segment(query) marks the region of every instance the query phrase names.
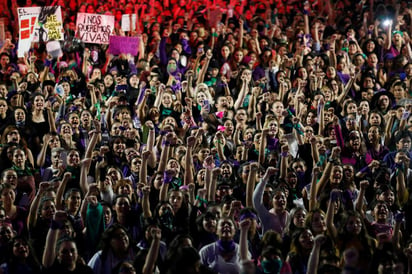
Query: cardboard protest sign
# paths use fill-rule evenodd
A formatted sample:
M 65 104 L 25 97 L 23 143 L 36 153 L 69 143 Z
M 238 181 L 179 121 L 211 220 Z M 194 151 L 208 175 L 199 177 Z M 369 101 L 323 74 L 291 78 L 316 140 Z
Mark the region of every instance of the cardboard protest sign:
M 114 16 L 110 16 L 106 15 L 85 13 L 77 13 L 77 20 L 76 24 L 77 28 L 77 34 L 80 39 L 84 42 L 88 43 L 101 44 L 109 44 L 109 39 L 112 32 L 114 28 L 114 20 L 115 22 Z
M 30 48 L 31 42 L 40 42 L 58 40 L 63 40 L 64 36 L 61 10 L 60 6 L 51 6 L 49 7 L 28 7 L 18 8 L 19 30 L 19 34 L 18 57 L 23 57 L 25 52 L 27 52 Z
M 24 28 L 27 32 L 27 22 L 21 22 L 22 18 L 26 19 L 30 17 L 30 31 L 34 32 L 33 41 L 35 42 L 44 41 L 59 40 L 63 40 L 64 36 L 62 20 L 61 7 L 59 6 L 50 6 L 48 7 L 28 7 L 18 8 L 19 22 L 19 26 Z M 23 37 L 27 37 L 28 33 L 24 33 Z
M 110 36 L 110 41 L 109 52 L 114 55 L 118 55 L 122 53 L 128 54 L 129 53 L 134 56 L 136 56 L 138 52 L 139 41 L 138 37 L 113 36 Z
M 123 31 L 134 31 L 136 27 L 136 14 L 123 14 L 122 17 L 121 23 L 121 27 Z

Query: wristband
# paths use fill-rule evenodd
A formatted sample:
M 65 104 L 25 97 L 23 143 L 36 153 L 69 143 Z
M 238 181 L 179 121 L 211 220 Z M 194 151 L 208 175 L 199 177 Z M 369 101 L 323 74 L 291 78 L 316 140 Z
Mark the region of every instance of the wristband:
M 289 155 L 289 153 L 287 152 L 282 152 L 281 155 L 281 157 L 288 157 Z
M 172 144 L 168 141 L 163 141 L 162 144 L 162 146 L 169 146 Z
M 216 33 L 212 33 L 212 37 L 218 37 L 218 34 Z

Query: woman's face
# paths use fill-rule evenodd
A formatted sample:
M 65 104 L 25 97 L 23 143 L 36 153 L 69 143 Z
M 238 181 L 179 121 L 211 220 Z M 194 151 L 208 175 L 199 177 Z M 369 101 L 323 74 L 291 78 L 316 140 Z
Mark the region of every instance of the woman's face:
M 233 122 L 229 120 L 227 120 L 226 122 L 225 120 L 224 127 L 225 127 L 224 134 L 227 136 L 232 136 L 232 135 L 234 131 L 234 129 Z
M 29 255 L 29 247 L 27 242 L 26 242 L 22 239 L 18 239 L 13 242 L 13 255 L 18 258 L 21 259 L 26 259 Z
M 331 79 L 336 77 L 336 71 L 334 67 L 328 67 L 326 73 L 326 74 L 329 79 Z
M 366 101 L 362 101 L 359 105 L 359 110 L 361 114 L 362 115 L 366 115 L 368 114 L 370 109 L 369 107 L 369 103 Z
M 278 125 L 277 121 L 273 120 L 268 124 L 269 131 L 268 135 L 272 137 L 276 136 L 278 134 L 279 128 L 278 130 Z
M 385 202 L 388 206 L 392 206 L 393 205 L 395 201 L 395 197 L 393 191 L 389 189 L 379 194 L 378 199 L 380 201 L 381 201 Z
M 33 100 L 35 110 L 43 110 L 44 108 L 44 103 L 45 101 L 43 96 L 38 95 L 34 98 L 34 102 Z
M 69 123 L 70 123 L 72 127 L 78 127 L 80 125 L 80 121 L 79 117 L 76 113 L 72 113 L 69 117 Z
M 67 162 L 68 166 L 79 166 L 80 162 L 80 159 L 79 152 L 75 151 L 70 151 L 70 152 L 67 156 Z
M 127 234 L 124 230 L 119 228 L 115 232 L 114 230 L 113 236 L 111 240 L 110 244 L 115 254 L 118 253 L 123 253 L 128 250 L 129 246 L 129 239 Z
M 221 173 L 223 178 L 230 178 L 230 175 L 231 177 L 233 171 L 232 170 L 232 166 L 230 164 L 226 163 L 223 163 L 221 167 L 222 173 Z
M 240 63 L 243 59 L 243 52 L 239 50 L 240 51 L 236 51 L 234 54 L 234 60 L 236 63 Z
M 17 179 L 18 177 L 16 171 L 12 170 L 8 170 L 3 174 L 2 183 L 8 183 L 14 188 L 18 187 L 17 186 Z
M 202 225 L 204 230 L 209 233 L 216 233 L 217 227 L 217 222 L 215 218 L 211 217 L 205 217 L 204 219 L 203 217 Z
M 346 231 L 351 234 L 355 235 L 359 235 L 362 229 L 362 223 L 360 218 L 355 216 L 350 216 L 347 221 L 346 226 Z
M 103 206 L 104 221 L 106 226 L 109 224 L 112 218 L 112 211 L 110 207 L 106 205 Z
M 67 123 L 66 123 L 61 126 L 61 130 L 60 131 L 62 135 L 69 135 L 71 136 L 73 134 L 71 125 Z
M 204 100 L 206 99 L 206 96 L 204 92 L 198 92 L 197 94 L 196 101 L 198 105 L 203 105 Z
M 376 113 L 372 113 L 370 116 L 369 121 L 370 125 L 376 126 L 380 126 L 381 122 L 382 122 L 381 117 L 380 115 Z
M 380 132 L 378 127 L 376 126 L 371 126 L 368 131 L 368 138 L 371 143 L 379 142 L 380 140 Z
M 343 170 L 341 166 L 334 166 L 332 170 L 332 172 L 330 176 L 330 184 L 335 186 L 339 185 L 343 177 Z
M 19 131 L 17 129 L 13 129 L 13 130 L 7 133 L 7 143 L 16 143 L 16 144 L 20 143 L 21 138 L 20 135 Z
M 173 211 L 174 212 L 176 213 L 182 206 L 183 200 L 183 193 L 180 191 L 172 191 L 169 197 L 169 203 L 172 205 Z
M 286 209 L 286 198 L 287 200 L 285 193 L 281 191 L 279 191 L 275 193 L 273 197 L 272 203 L 274 206 L 275 210 L 282 210 L 282 211 Z
M 14 113 L 14 117 L 16 121 L 17 122 L 21 122 L 25 121 L 26 117 L 26 115 L 24 111 L 25 110 L 20 109 L 16 109 Z
M 113 142 L 113 152 L 117 155 L 122 155 L 125 149 L 126 149 L 126 145 L 124 141 L 122 139 L 118 139 Z
M 223 58 L 227 59 L 229 56 L 230 55 L 230 51 L 229 47 L 225 46 L 223 46 L 221 50 L 221 54 Z
M 6 101 L 2 100 L 0 100 L 0 114 L 6 114 L 7 112 L 8 106 Z
M 104 86 L 107 88 L 111 87 L 113 85 L 114 81 L 112 76 L 110 75 L 106 75 L 104 78 Z
M 77 247 L 74 242 L 70 241 L 65 241 L 60 245 L 57 256 L 59 263 L 66 267 L 70 267 L 76 264 L 78 257 L 78 252 Z
M 389 211 L 387 206 L 386 203 L 380 202 L 375 205 L 373 212 L 375 219 L 375 221 L 386 222 L 386 221 Z
M 312 232 L 308 229 L 307 229 L 303 231 L 299 237 L 299 243 L 304 250 L 311 250 L 313 246 L 314 242 L 314 238 Z
M 171 94 L 167 93 L 164 93 L 162 97 L 162 105 L 165 107 L 170 108 L 172 106 L 173 100 Z
M 129 200 L 125 197 L 119 197 L 116 201 L 115 206 L 114 204 L 114 209 L 117 215 L 122 215 L 126 214 L 130 212 L 130 208 L 131 206 Z
M 293 223 L 296 227 L 301 228 L 305 227 L 304 226 L 306 215 L 305 211 L 301 210 L 297 210 L 299 211 L 296 211 L 293 217 Z
M 55 204 L 53 201 L 49 200 L 48 200 L 44 202 L 41 209 L 41 217 L 43 217 L 45 219 L 52 219 L 56 211 Z
M 61 146 L 60 138 L 58 136 L 54 135 L 55 136 L 52 136 L 49 142 L 49 147 L 50 149 L 55 148 L 60 148 Z
M 272 109 L 273 112 L 277 118 L 281 117 L 284 110 L 284 107 L 283 103 L 278 101 L 273 104 Z
M 236 231 L 234 223 L 231 220 L 227 219 L 220 219 L 218 222 L 217 229 L 217 233 L 220 239 L 225 240 L 232 240 Z
M 15 200 L 15 195 L 16 197 L 14 190 L 10 188 L 5 188 L 1 193 L 1 200 L 4 205 L 8 205 L 9 206 L 13 204 Z
M 312 222 L 312 231 L 313 231 L 317 234 L 322 233 L 326 231 L 326 226 L 325 217 L 322 213 L 318 212 L 315 212 L 313 215 Z
M 26 168 L 25 167 L 26 160 L 26 156 L 24 151 L 20 149 L 15 149 L 13 153 L 13 160 L 12 160 L 14 165 L 22 169 Z

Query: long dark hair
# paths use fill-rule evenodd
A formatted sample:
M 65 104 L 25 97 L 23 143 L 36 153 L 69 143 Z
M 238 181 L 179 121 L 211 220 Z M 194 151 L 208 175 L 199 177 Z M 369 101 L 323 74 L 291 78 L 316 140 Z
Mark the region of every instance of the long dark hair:
M 27 239 L 22 236 L 17 236 L 13 238 L 9 241 L 8 247 L 8 251 L 9 257 L 7 261 L 8 269 L 8 273 L 18 273 L 18 271 L 19 259 L 14 255 L 13 250 L 14 246 L 16 242 L 21 240 L 22 242 L 28 246 L 29 254 L 25 262 L 31 269 L 33 274 L 34 273 L 40 273 L 41 267 L 41 265 L 38 260 L 33 249 L 27 240 Z
M 110 243 L 113 238 L 114 238 L 116 231 L 116 230 L 121 229 L 126 233 L 129 240 L 129 249 L 132 245 L 131 240 L 132 240 L 126 228 L 120 224 L 116 223 L 115 223 L 106 229 L 102 235 L 100 243 L 99 248 L 102 251 L 101 256 L 104 261 L 107 257 L 108 253 L 111 248 L 111 244 Z

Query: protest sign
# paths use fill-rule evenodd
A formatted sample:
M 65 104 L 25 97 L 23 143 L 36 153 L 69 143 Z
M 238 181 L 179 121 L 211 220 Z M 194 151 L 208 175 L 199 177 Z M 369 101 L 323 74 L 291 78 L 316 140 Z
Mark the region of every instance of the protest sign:
M 122 17 L 121 23 L 121 27 L 123 31 L 134 31 L 136 27 L 136 14 L 123 14 Z
M 32 42 L 41 42 L 57 40 L 64 40 L 64 35 L 62 23 L 62 15 L 60 6 L 51 6 L 49 7 L 28 7 L 18 8 L 19 32 L 18 57 L 23 57 L 25 52 L 29 50 Z
M 129 53 L 134 56 L 136 56 L 138 52 L 139 41 L 138 37 L 113 36 L 110 36 L 110 44 L 109 49 L 110 53 L 114 55 L 118 55 L 122 53 Z
M 77 28 L 78 36 L 82 41 L 87 43 L 102 44 L 109 44 L 109 39 L 112 32 L 114 28 L 114 16 L 104 15 L 99 14 L 81 13 L 77 13 L 77 20 L 76 24 Z

